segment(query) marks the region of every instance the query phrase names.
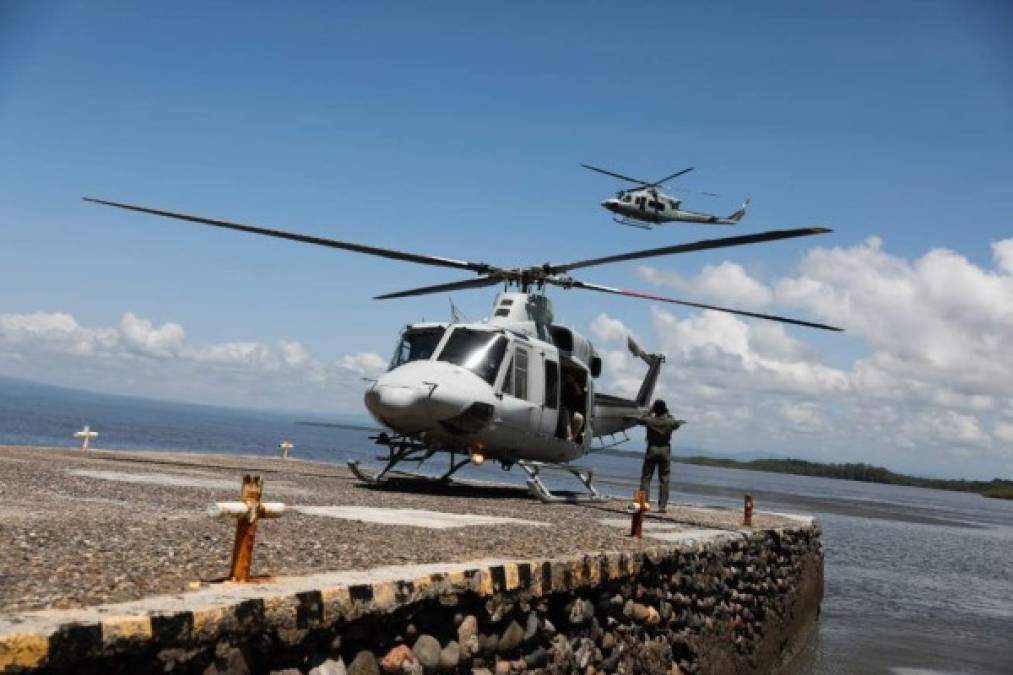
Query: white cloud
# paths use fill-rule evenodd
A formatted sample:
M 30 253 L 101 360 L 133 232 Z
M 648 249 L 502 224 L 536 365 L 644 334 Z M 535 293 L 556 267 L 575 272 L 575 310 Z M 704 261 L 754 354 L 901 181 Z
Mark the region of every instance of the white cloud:
M 886 253 L 875 238 L 850 248 L 814 249 L 803 258 L 800 277 L 781 280 L 777 285 L 777 298 L 783 303 L 804 308 L 825 320 L 837 322 L 863 337 L 873 352 L 867 366 L 882 371 L 888 384 L 924 383 L 969 396 L 1009 395 L 1013 374 L 1013 304 L 1013 268 L 982 269 L 952 251 L 936 248 L 912 263 Z M 997 263 L 1013 254 L 1012 239 L 994 245 Z
M 998 268 L 1007 274 L 1013 275 L 1013 238 L 993 243 L 993 256 Z
M 362 376 L 370 377 L 375 376 L 384 371 L 387 366 L 387 361 L 381 356 L 374 352 L 360 352 L 358 353 L 344 356 L 341 363 L 344 368 L 355 372 Z
M 297 342 L 280 341 L 279 345 L 282 351 L 282 356 L 285 363 L 292 367 L 299 367 L 311 361 L 308 353 L 301 343 Z
M 137 317 L 133 313 L 128 312 L 123 315 L 120 323 L 119 336 L 123 345 L 127 348 L 140 354 L 160 358 L 168 358 L 178 355 L 183 348 L 185 332 L 180 325 L 173 323 L 167 323 L 155 329 L 151 321 Z
M 994 436 L 999 442 L 1010 444 L 1008 451 L 1013 455 L 1013 424 L 1002 422 L 997 422 L 994 428 Z
M 87 329 L 79 325 L 71 314 L 38 312 L 30 314 L 0 314 L 0 341 L 10 345 L 30 345 L 48 349 L 82 355 L 105 351 L 115 348 L 118 342 L 118 330 L 109 328 L 103 329 Z
M 807 315 L 848 329 L 842 340 L 858 340 L 865 349 L 846 363 L 833 363 L 809 342 L 816 333 L 710 311 L 686 313 L 683 319 L 667 309 L 653 308 L 654 337 L 645 345 L 669 356 L 659 387 L 672 408 L 691 421 L 682 440 L 722 449 L 762 450 L 838 461 L 849 459 L 898 466 L 912 470 L 959 473 L 969 457 L 984 465 L 1010 467 L 998 458 L 1011 455 L 1013 406 L 1013 238 L 993 244 L 993 268 L 979 266 L 953 251 L 936 248 L 911 261 L 888 253 L 879 239 L 872 238 L 852 247 L 814 248 L 802 257 L 797 273 L 764 286 L 732 263 L 705 267 L 698 275 L 685 277 L 644 267 L 641 273 L 646 280 L 745 309 L 775 304 L 777 313 Z M 644 367 L 616 350 L 608 355 L 610 386 L 624 394 L 636 389 Z M 601 314 L 590 327 L 599 338 L 624 333 L 625 325 Z
M 649 266 L 639 267 L 638 274 L 643 280 L 657 285 L 674 287 L 688 294 L 687 300 L 708 300 L 732 308 L 744 307 L 761 308 L 771 303 L 773 299 L 773 292 L 759 281 L 750 276 L 741 265 L 726 261 L 718 265 L 706 265 L 698 275 L 691 277 L 685 277 L 673 271 L 662 270 Z
M 38 312 L 27 314 L 0 314 L 0 353 L 6 374 L 110 391 L 201 402 L 325 411 L 358 409 L 362 386 L 357 377 L 381 371 L 386 363 L 376 354 L 362 353 L 347 357 L 331 367 L 319 363 L 300 342 L 283 340 L 274 345 L 253 341 L 233 341 L 205 344 L 189 344 L 183 326 L 169 321 L 160 325 L 127 311 L 116 326 L 90 328 L 80 325 L 71 314 Z
M 625 343 L 628 336 L 632 335 L 628 328 L 619 320 L 612 318 L 602 312 L 592 320 L 590 325 L 590 329 L 593 335 L 599 340 L 604 343 Z

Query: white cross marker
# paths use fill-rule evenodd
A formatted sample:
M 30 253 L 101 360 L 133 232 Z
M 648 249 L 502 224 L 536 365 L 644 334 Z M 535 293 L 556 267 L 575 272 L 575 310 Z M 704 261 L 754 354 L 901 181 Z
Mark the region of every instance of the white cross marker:
M 86 425 L 82 430 L 74 433 L 74 437 L 82 439 L 81 450 L 87 450 L 89 446 L 89 442 L 92 438 L 96 438 L 99 434 L 97 432 L 91 431 L 90 426 Z
M 287 440 L 285 440 L 277 446 L 282 450 L 282 454 L 283 458 L 287 459 L 289 454 L 289 450 L 295 446 Z

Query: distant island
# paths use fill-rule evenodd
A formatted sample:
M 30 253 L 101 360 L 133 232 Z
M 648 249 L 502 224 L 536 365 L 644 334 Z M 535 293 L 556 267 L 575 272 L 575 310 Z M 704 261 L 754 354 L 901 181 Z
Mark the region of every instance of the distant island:
M 673 456 L 673 461 L 686 464 L 838 479 L 976 493 L 987 497 L 1013 500 L 1013 480 L 995 478 L 990 481 L 975 481 L 959 479 L 935 479 L 918 477 L 895 473 L 885 468 L 861 463 L 822 463 L 789 458 L 762 458 L 744 461 L 721 457 L 694 455 L 686 457 Z M 635 451 L 606 448 L 593 451 L 598 454 L 637 459 L 642 454 Z
M 697 465 L 799 475 L 928 488 L 976 493 L 993 498 L 1013 499 L 1013 481 L 996 478 L 989 481 L 974 481 L 958 479 L 936 479 L 911 476 L 892 472 L 887 469 L 862 463 L 821 463 L 795 459 L 759 459 L 746 461 L 700 456 L 674 459 L 682 463 Z

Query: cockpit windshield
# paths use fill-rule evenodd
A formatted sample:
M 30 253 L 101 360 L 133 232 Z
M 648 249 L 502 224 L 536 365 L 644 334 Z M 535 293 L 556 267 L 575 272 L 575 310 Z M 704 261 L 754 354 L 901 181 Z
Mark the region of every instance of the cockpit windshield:
M 444 327 L 435 327 L 408 329 L 404 331 L 392 359 L 389 370 L 408 362 L 418 360 L 429 360 L 432 356 L 445 331 Z
M 492 385 L 503 359 L 508 341 L 502 334 L 459 327 L 455 328 L 436 360 L 452 363 L 468 369 Z

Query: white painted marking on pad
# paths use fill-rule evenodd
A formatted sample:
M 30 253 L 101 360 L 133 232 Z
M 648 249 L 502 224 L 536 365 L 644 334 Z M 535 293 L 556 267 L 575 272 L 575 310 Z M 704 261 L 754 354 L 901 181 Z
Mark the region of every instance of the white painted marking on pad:
M 808 516 L 800 514 L 782 512 L 764 511 L 755 511 L 753 515 L 770 515 L 785 518 L 805 525 L 812 526 L 815 522 L 815 518 L 812 516 Z
M 536 526 L 544 526 L 548 523 L 506 517 L 440 512 L 420 509 L 364 507 L 360 506 L 291 506 L 290 510 L 309 515 L 327 517 L 371 523 L 390 525 L 398 525 L 434 529 L 446 529 L 470 526 L 509 524 Z
M 140 484 L 147 484 L 178 487 L 191 487 L 238 492 L 240 487 L 240 480 L 234 480 L 203 478 L 189 475 L 154 472 L 142 473 L 134 473 L 100 470 L 78 469 L 80 470 L 68 470 L 69 474 L 90 478 Z M 282 483 L 274 482 L 267 486 L 264 492 L 283 492 L 299 494 L 307 494 L 306 490 L 289 486 Z
M 643 536 L 658 540 L 674 543 L 697 543 L 742 535 L 739 531 L 710 528 L 698 528 L 686 529 L 686 525 L 675 522 L 646 518 L 643 523 Z M 599 519 L 600 524 L 628 530 L 631 523 L 629 519 L 615 518 Z
M 741 536 L 740 532 L 717 529 L 693 529 L 677 532 L 651 532 L 645 531 L 645 535 L 658 540 L 675 543 L 692 543 L 716 540 L 722 538 L 730 538 L 736 536 Z

